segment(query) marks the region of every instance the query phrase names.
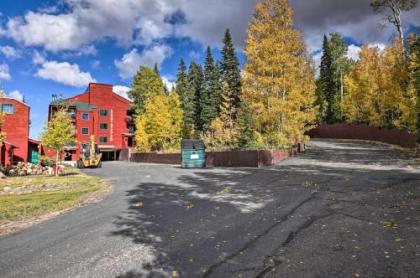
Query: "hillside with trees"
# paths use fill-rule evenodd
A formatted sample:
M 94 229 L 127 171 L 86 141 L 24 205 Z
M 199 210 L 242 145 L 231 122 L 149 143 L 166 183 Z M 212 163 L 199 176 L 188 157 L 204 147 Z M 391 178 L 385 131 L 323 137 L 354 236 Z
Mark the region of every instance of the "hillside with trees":
M 420 142 L 419 59 L 419 35 L 414 33 L 405 36 L 401 14 L 413 8 L 417 1 L 409 0 L 402 1 L 380 0 L 370 1 L 373 11 L 382 14 L 389 23 L 394 25 L 398 34 L 391 44 L 382 49 L 368 45 L 361 45 L 358 60 L 349 59 L 349 44 L 346 38 L 335 32 L 323 36 L 322 53 L 318 75 L 311 56 L 306 49 L 301 32 L 295 28 L 293 11 L 287 0 L 266 0 L 256 4 L 254 13 L 249 24 L 244 52 L 245 62 L 240 64 L 229 28 L 225 32 L 219 60 L 215 59 L 211 47 L 206 48 L 204 65 L 191 60 L 189 66 L 180 58 L 175 86 L 171 92 L 164 86 L 157 67 L 150 69 L 142 66 L 134 78 L 130 95 L 134 101 L 134 105 L 137 115 L 137 147 L 139 151 L 178 151 L 181 139 L 203 139 L 210 150 L 261 149 L 286 149 L 308 140 L 306 132 L 319 124 L 349 123 L 364 124 L 382 128 L 397 128 L 418 134 Z

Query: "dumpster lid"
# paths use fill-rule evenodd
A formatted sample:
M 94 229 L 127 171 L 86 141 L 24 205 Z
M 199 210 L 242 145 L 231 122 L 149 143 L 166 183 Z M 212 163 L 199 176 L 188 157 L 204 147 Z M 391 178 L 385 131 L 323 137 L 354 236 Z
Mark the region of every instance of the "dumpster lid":
M 181 148 L 184 149 L 205 149 L 205 146 L 203 140 L 191 140 L 183 139 L 181 143 Z

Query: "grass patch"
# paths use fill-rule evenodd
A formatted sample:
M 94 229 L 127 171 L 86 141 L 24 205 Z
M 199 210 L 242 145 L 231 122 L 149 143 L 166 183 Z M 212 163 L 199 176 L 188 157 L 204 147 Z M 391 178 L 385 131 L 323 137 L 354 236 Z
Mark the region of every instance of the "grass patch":
M 78 204 L 90 193 L 110 189 L 109 181 L 99 178 L 85 175 L 78 172 L 75 172 L 69 175 L 57 177 L 31 176 L 10 178 L 0 181 L 0 217 L 0 221 L 10 221 L 27 219 L 45 214 L 70 208 Z M 7 193 L 3 190 L 8 187 Z

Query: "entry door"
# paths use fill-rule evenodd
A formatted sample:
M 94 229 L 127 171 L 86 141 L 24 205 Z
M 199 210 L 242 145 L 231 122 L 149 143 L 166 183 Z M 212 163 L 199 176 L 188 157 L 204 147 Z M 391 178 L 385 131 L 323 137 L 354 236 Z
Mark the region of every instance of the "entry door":
M 31 160 L 30 158 L 31 163 L 36 164 L 38 164 L 39 160 L 38 158 L 39 156 L 38 152 L 35 150 L 31 150 Z

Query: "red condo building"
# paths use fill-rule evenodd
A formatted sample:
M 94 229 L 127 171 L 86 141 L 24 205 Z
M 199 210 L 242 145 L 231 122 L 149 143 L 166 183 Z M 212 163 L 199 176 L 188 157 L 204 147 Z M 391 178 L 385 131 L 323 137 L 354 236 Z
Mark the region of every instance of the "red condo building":
M 15 99 L 6 97 L 0 97 L 0 110 L 4 115 L 1 131 L 5 133 L 6 135 L 5 143 L 1 146 L 0 159 L 2 166 L 9 166 L 20 161 L 25 162 L 29 161 L 28 160 L 29 140 L 30 108 L 27 104 Z
M 132 116 L 131 105 L 130 101 L 113 92 L 113 86 L 109 84 L 90 83 L 86 92 L 64 100 L 68 108 L 68 112 L 73 121 L 76 131 L 76 146 L 66 146 L 64 160 L 78 160 L 80 155 L 81 146 L 88 143 L 92 134 L 95 138 L 95 141 L 103 155 L 103 160 L 118 160 L 119 156 L 121 150 L 129 148 L 133 146 L 134 132 L 134 122 Z M 59 101 L 54 98 L 49 107 L 49 120 L 61 105 Z

